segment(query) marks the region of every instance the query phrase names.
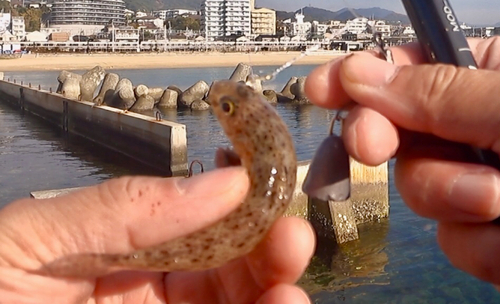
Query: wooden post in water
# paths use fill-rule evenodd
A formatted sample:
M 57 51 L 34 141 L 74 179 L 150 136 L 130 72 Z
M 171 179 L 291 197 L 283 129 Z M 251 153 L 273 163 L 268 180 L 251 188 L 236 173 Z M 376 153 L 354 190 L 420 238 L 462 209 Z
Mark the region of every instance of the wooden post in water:
M 329 201 L 327 202 L 314 199 L 308 197 L 308 218 L 310 221 L 319 237 L 335 239 L 339 244 L 358 239 L 359 238 L 357 226 L 359 224 L 377 220 L 388 217 L 389 211 L 388 176 L 388 167 L 387 163 L 374 167 L 367 166 L 359 163 L 351 158 L 350 163 L 351 185 L 351 196 L 348 200 L 340 202 Z
M 361 164 L 351 158 L 350 164 L 351 166 L 351 200 L 353 209 L 357 224 L 378 220 L 389 216 L 388 163 L 386 162 L 378 166 L 372 167 Z

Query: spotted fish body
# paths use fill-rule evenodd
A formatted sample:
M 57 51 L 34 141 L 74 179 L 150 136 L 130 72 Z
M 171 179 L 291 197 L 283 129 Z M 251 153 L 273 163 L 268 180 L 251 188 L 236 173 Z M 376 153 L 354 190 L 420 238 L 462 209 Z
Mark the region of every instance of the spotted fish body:
M 250 181 L 250 187 L 244 202 L 234 211 L 219 221 L 194 233 L 151 247 L 126 254 L 80 254 L 64 257 L 44 266 L 43 271 L 55 276 L 81 277 L 102 275 L 120 270 L 163 271 L 193 271 L 214 268 L 222 265 L 249 252 L 260 242 L 272 225 L 285 211 L 292 197 L 295 186 L 297 165 L 295 152 L 292 140 L 286 126 L 274 109 L 262 96 L 244 84 L 231 81 L 220 81 L 213 84 L 209 94 L 208 99 L 218 120 L 234 147 L 234 151 L 239 157 L 242 165 L 247 169 Z

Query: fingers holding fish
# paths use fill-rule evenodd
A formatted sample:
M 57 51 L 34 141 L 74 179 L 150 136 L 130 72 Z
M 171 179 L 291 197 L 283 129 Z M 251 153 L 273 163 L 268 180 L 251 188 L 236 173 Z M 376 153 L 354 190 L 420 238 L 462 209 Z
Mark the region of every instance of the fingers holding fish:
M 222 302 L 233 303 L 309 303 L 302 290 L 292 285 L 299 279 L 313 254 L 315 239 L 313 231 L 309 223 L 302 219 L 290 217 L 278 219 L 261 243 L 248 255 L 228 263 L 222 267 L 201 272 L 175 272 L 168 274 L 165 280 L 169 303 L 218 303 Z M 288 301 L 290 293 L 296 296 L 302 293 L 302 298 L 294 299 L 294 301 Z M 207 302 L 207 299 L 213 299 L 213 302 Z
M 71 196 L 62 196 L 34 204 L 31 200 L 19 200 L 0 210 L 0 230 L 9 232 L 1 235 L 9 240 L 0 245 L 0 254 L 6 264 L 28 270 L 33 270 L 62 256 L 83 253 L 112 253 L 125 252 L 159 243 L 202 228 L 216 221 L 236 208 L 244 197 L 248 187 L 248 178 L 241 166 L 221 169 L 187 179 L 172 178 L 126 177 L 109 181 L 97 186 L 90 187 L 71 193 Z M 46 227 L 46 222 L 50 223 L 45 234 L 39 232 L 37 227 Z M 38 252 L 35 256 L 28 255 L 25 245 L 30 244 L 30 252 Z M 82 268 L 73 265 L 75 270 Z M 24 227 L 19 230 L 13 227 Z M 214 179 L 220 182 L 214 183 Z

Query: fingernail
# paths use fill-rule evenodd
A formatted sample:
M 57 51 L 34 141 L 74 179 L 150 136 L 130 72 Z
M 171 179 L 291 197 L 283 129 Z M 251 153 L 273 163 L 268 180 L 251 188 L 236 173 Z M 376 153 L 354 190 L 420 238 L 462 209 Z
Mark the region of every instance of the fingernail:
M 382 86 L 390 82 L 398 70 L 398 67 L 383 60 L 374 57 L 370 55 L 358 54 L 345 59 L 342 64 L 341 71 L 346 80 L 356 84 L 360 84 L 377 87 Z
M 246 169 L 243 167 L 239 166 L 237 167 L 229 167 L 215 170 L 205 173 L 195 175 L 191 177 L 179 179 L 176 184 L 179 193 L 184 194 L 196 193 L 197 194 L 206 192 L 212 194 L 227 191 L 232 188 L 237 184 L 244 183 L 247 178 Z
M 464 174 L 455 181 L 450 188 L 449 194 L 450 204 L 458 209 L 471 214 L 485 216 L 491 215 L 495 209 L 498 199 L 498 179 L 493 173 L 472 173 L 470 174 Z

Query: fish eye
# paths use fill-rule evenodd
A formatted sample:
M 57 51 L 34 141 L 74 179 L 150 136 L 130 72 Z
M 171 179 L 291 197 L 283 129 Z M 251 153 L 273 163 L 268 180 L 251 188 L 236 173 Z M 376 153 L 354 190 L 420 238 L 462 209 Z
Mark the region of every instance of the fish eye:
M 232 115 L 234 112 L 234 108 L 235 108 L 234 104 L 233 100 L 232 102 L 229 98 L 221 98 L 220 105 L 222 111 L 228 115 Z

